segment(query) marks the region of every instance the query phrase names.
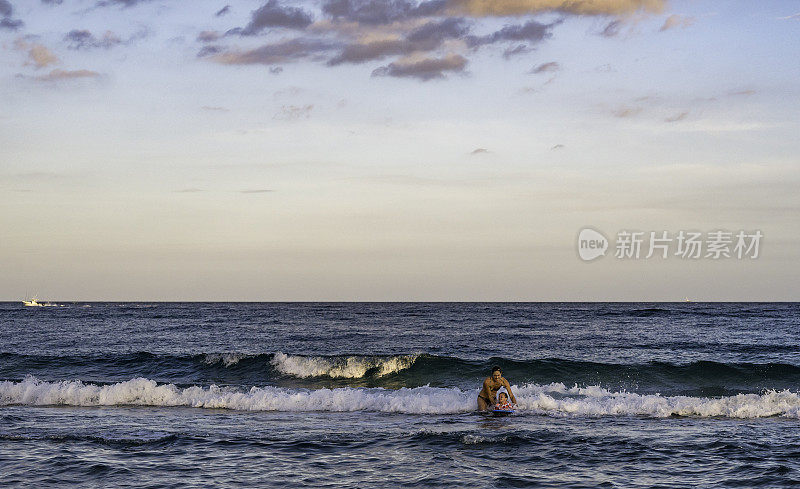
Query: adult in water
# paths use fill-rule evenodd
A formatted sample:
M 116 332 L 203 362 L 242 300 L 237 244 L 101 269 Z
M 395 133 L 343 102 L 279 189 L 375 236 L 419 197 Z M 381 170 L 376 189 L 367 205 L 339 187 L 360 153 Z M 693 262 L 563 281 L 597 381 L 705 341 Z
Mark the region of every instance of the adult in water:
M 479 392 L 477 401 L 479 410 L 482 411 L 489 409 L 495 404 L 496 394 L 501 387 L 505 387 L 512 402 L 516 405 L 517 401 L 511 390 L 509 382 L 502 376 L 502 369 L 498 366 L 494 366 L 491 371 L 491 375 L 483 382 L 482 390 Z

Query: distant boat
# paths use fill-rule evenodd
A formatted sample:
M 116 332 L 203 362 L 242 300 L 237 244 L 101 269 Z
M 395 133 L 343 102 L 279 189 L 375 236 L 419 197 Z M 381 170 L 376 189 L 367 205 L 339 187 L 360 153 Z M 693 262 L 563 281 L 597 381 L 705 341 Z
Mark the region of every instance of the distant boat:
M 35 296 L 28 300 L 24 300 L 22 301 L 24 306 L 27 307 L 40 307 L 57 306 L 57 304 L 52 304 L 48 302 L 38 302 L 36 297 Z

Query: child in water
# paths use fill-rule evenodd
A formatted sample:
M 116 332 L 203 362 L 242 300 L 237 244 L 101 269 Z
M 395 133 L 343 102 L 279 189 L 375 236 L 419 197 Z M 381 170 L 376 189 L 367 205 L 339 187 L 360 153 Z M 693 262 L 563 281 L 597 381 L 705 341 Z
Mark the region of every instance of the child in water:
M 494 408 L 496 410 L 513 410 L 516 406 L 509 401 L 508 395 L 505 389 L 501 388 L 498 392 L 497 397 L 498 395 L 498 401 Z

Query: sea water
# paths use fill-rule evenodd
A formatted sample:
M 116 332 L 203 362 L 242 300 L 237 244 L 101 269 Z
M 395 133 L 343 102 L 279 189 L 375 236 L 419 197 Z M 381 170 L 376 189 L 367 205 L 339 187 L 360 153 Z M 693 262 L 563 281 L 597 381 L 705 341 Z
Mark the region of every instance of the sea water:
M 755 303 L 64 303 L 62 307 L 23 307 L 21 303 L 0 303 L 0 487 L 202 487 L 301 486 L 324 487 L 577 487 L 782 486 L 800 481 L 800 304 Z M 475 413 L 477 392 L 493 365 L 501 366 L 520 407 L 512 417 L 495 418 Z

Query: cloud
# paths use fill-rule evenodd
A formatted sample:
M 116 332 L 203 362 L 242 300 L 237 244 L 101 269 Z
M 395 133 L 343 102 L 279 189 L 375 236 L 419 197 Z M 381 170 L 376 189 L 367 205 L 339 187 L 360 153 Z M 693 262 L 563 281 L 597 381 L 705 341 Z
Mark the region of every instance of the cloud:
M 620 107 L 620 108 L 613 110 L 612 113 L 613 116 L 619 118 L 625 118 L 632 117 L 640 113 L 643 110 L 639 107 Z
M 415 43 L 432 43 L 436 45 L 447 39 L 460 38 L 469 32 L 469 28 L 463 19 L 457 18 L 448 18 L 441 21 L 434 21 L 428 22 L 410 32 L 406 39 L 410 42 Z
M 685 16 L 674 14 L 669 16 L 659 30 L 661 32 L 674 28 L 680 27 L 685 28 L 693 25 L 695 21 L 694 17 Z
M 275 191 L 272 189 L 247 189 L 245 190 L 241 190 L 240 193 L 245 194 L 253 194 L 270 193 Z
M 45 67 L 59 62 L 59 58 L 44 46 L 39 44 L 33 44 L 28 53 L 31 61 L 37 68 Z
M 415 18 L 432 16 L 441 13 L 446 5 L 446 0 L 429 0 L 418 3 L 408 0 L 327 0 L 322 7 L 322 12 L 336 20 L 345 20 L 362 24 L 373 25 L 389 24 L 393 22 Z
M 615 37 L 619 34 L 623 23 L 619 20 L 615 20 L 608 23 L 605 27 L 599 34 L 604 37 L 608 38 Z
M 476 155 L 489 153 L 489 150 L 485 148 L 477 148 L 470 152 L 471 155 Z
M 689 111 L 684 111 L 678 114 L 665 118 L 664 121 L 669 123 L 673 122 L 677 122 L 683 120 L 689 115 Z
M 310 104 L 304 106 L 286 105 L 282 106 L 279 112 L 274 115 L 272 119 L 292 121 L 290 120 L 308 119 L 310 116 L 314 106 Z
M 536 45 L 553 36 L 553 30 L 565 20 L 565 16 L 548 23 L 533 19 L 531 15 L 548 12 L 569 15 L 619 16 L 661 11 L 665 0 L 319 0 L 298 5 L 282 0 L 262 0 L 262 6 L 253 12 L 246 26 L 232 29 L 223 34 L 213 31 L 202 31 L 197 42 L 210 44 L 199 49 L 198 55 L 224 65 L 258 64 L 275 65 L 303 59 L 324 62 L 329 66 L 344 64 L 360 64 L 377 60 L 386 60 L 384 65 L 372 71 L 372 76 L 410 77 L 425 80 L 444 77 L 447 72 L 463 72 L 470 56 L 485 46 L 500 44 L 503 59 L 531 52 Z M 250 36 L 259 34 L 271 27 L 288 28 L 304 31 L 298 38 L 278 40 L 262 46 L 224 47 L 214 44 L 224 36 L 237 35 Z M 498 24 L 495 20 L 484 21 L 477 18 L 486 16 L 522 17 L 516 23 L 511 22 L 487 32 L 484 28 Z M 621 20 L 611 18 L 605 35 L 615 35 Z M 310 5 L 317 5 L 319 9 L 312 11 Z
M 561 20 L 549 24 L 545 24 L 532 20 L 520 25 L 506 25 L 501 29 L 491 34 L 484 36 L 469 36 L 466 43 L 472 47 L 504 41 L 521 41 L 538 42 L 553 36 L 551 31 L 554 26 L 560 24 Z
M 440 58 L 426 58 L 410 60 L 401 60 L 376 69 L 372 72 L 372 76 L 410 77 L 419 79 L 423 81 L 446 78 L 444 72 L 463 72 L 467 64 L 467 59 L 460 55 L 454 54 L 450 54 Z
M 265 5 L 252 12 L 251 20 L 248 24 L 241 32 L 242 35 L 254 35 L 260 33 L 265 27 L 281 27 L 297 29 L 303 29 L 313 22 L 313 16 L 301 8 L 297 7 L 283 7 L 278 4 L 277 0 L 269 0 Z
M 407 53 L 411 50 L 410 45 L 406 40 L 385 40 L 359 44 L 352 44 L 347 46 L 336 56 L 328 61 L 328 65 L 332 66 L 344 63 L 361 63 L 367 61 L 381 58 L 392 55 L 397 55 Z
M 531 69 L 530 74 L 536 74 L 556 72 L 560 70 L 560 66 L 558 62 L 552 61 L 553 62 L 548 62 L 540 64 Z
M 55 5 L 59 5 L 61 4 L 63 0 L 42 0 L 42 3 L 45 4 Z
M 75 79 L 88 78 L 100 78 L 100 74 L 94 71 L 82 69 L 76 70 L 68 70 L 54 69 L 48 74 L 35 77 L 33 78 L 40 81 L 54 81 Z
M 20 20 L 16 20 L 9 18 L 3 17 L 5 18 L 0 19 L 0 29 L 16 30 L 25 24 Z
M 197 55 L 201 56 L 206 48 L 216 49 L 217 53 L 206 53 L 213 54 L 211 58 L 214 62 L 225 65 L 237 65 L 260 64 L 269 65 L 288 62 L 295 60 L 309 57 L 332 48 L 331 43 L 324 41 L 299 38 L 266 45 L 249 50 L 220 52 L 221 48 L 214 46 L 208 46 Z
M 106 31 L 101 38 L 97 38 L 89 30 L 72 30 L 64 36 L 64 40 L 67 42 L 70 49 L 80 49 L 103 48 L 107 49 L 123 43 L 123 40 L 111 31 Z M 143 36 L 144 34 L 139 35 Z
M 197 37 L 198 42 L 212 42 L 216 41 L 223 36 L 217 31 L 206 30 L 200 32 Z
M 201 108 L 208 111 L 221 112 L 227 112 L 230 110 L 229 109 L 219 106 L 202 106 Z
M 418 51 L 431 51 L 439 47 L 447 39 L 459 38 L 468 32 L 468 28 L 462 19 L 450 18 L 440 21 L 431 21 L 411 31 L 405 39 L 393 39 L 381 40 L 364 43 L 357 43 L 346 45 L 339 54 L 328 61 L 328 65 L 333 66 L 344 63 L 361 63 L 394 55 L 406 55 Z
M 528 53 L 532 51 L 532 48 L 525 44 L 520 44 L 513 47 L 508 47 L 503 53 L 503 57 L 507 59 L 514 56 Z
M 226 5 L 226 6 L 222 8 L 218 11 L 215 14 L 216 17 L 220 17 L 225 15 L 230 12 L 230 5 Z
M 139 3 L 150 1 L 151 0 L 101 0 L 97 2 L 97 6 L 102 7 L 113 5 L 121 5 L 124 7 L 131 7 Z
M 476 17 L 495 16 L 512 16 L 532 14 L 544 12 L 557 12 L 578 15 L 618 15 L 629 14 L 641 11 L 657 13 L 662 11 L 665 5 L 665 0 L 513 0 L 448 0 L 448 7 L 451 11 Z
M 32 65 L 36 68 L 42 68 L 59 62 L 58 57 L 42 44 L 34 43 L 29 43 L 23 40 L 19 39 L 14 43 L 15 48 L 18 50 L 26 51 L 28 59 L 25 63 L 27 65 Z
M 178 193 L 195 193 L 204 192 L 204 190 L 203 189 L 195 188 L 186 188 L 184 189 L 176 190 L 173 192 Z
M 779 17 L 779 20 L 787 20 L 800 19 L 800 13 L 797 13 L 795 14 L 783 17 Z
M 200 58 L 206 57 L 219 54 L 225 51 L 222 47 L 215 45 L 211 45 L 209 46 L 205 46 L 198 51 L 197 57 Z
M 13 7 L 8 0 L 0 0 L 0 29 L 16 30 L 24 24 L 21 20 L 12 18 L 13 14 Z
M 109 49 L 118 45 L 128 45 L 136 41 L 144 38 L 148 36 L 148 29 L 143 29 L 133 34 L 124 40 L 110 30 L 105 31 L 102 36 L 98 38 L 90 30 L 85 30 L 73 29 L 64 36 L 64 41 L 68 43 L 68 47 L 75 50 L 99 48 Z

